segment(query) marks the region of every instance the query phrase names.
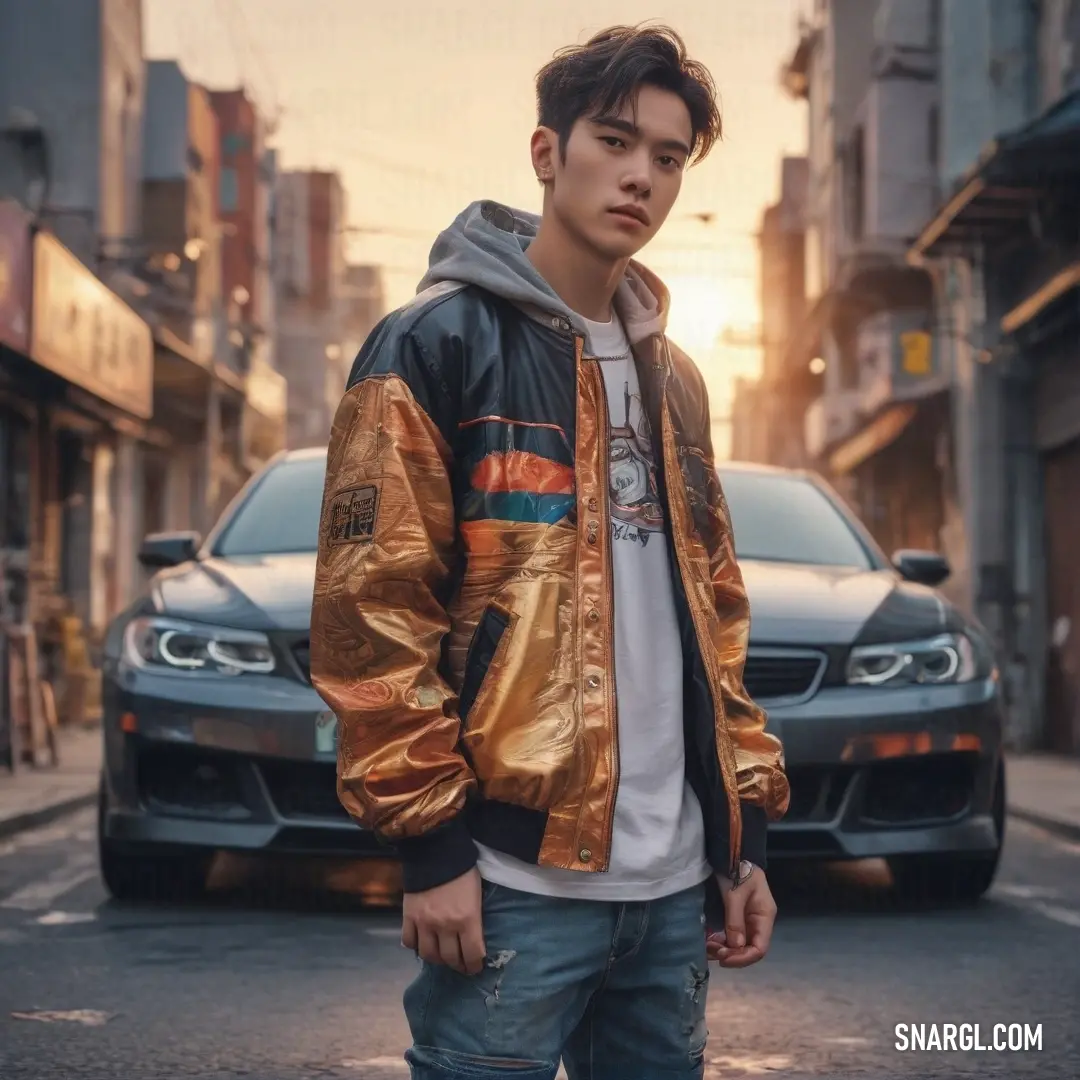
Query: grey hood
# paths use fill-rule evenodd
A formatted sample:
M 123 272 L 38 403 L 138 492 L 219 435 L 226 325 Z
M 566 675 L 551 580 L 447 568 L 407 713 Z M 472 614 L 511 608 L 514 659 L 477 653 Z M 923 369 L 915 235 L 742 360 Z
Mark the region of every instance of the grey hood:
M 417 292 L 448 282 L 478 286 L 520 307 L 536 317 L 559 315 L 584 334 L 585 326 L 582 317 L 567 306 L 524 255 L 537 231 L 540 217 L 488 200 L 471 203 L 436 240 L 430 252 L 428 271 L 419 284 Z M 645 267 L 631 260 L 613 302 L 632 345 L 654 334 L 664 333 L 669 305 L 669 292 L 657 276 Z

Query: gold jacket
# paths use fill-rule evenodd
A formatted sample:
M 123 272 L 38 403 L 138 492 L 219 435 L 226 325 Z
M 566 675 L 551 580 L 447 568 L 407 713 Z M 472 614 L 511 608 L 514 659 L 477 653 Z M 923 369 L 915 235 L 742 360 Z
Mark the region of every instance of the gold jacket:
M 475 840 L 541 865 L 587 871 L 607 869 L 618 774 L 608 483 L 607 410 L 599 364 L 582 358 L 583 339 L 562 316 L 551 318 L 507 304 L 484 289 L 450 284 L 432 287 L 376 327 L 357 359 L 331 433 L 312 616 L 312 682 L 339 719 L 339 796 L 353 818 L 395 846 L 403 861 L 406 891 L 420 891 L 456 877 L 475 863 Z M 780 745 L 742 684 L 751 613 L 734 551 L 730 518 L 714 465 L 705 387 L 694 365 L 657 331 L 633 345 L 644 398 L 662 449 L 662 491 L 677 569 L 673 574 L 684 644 L 687 772 L 705 814 L 708 858 L 718 872 L 728 872 L 745 858 L 764 866 L 766 824 L 785 813 L 789 796 Z M 666 298 L 662 285 L 641 267 L 634 270 L 654 293 Z

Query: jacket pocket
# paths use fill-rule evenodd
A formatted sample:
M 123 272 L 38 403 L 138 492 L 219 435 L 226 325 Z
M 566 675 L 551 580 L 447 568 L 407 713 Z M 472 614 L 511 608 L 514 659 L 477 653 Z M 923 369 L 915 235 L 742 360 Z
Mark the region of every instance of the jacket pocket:
M 476 627 L 468 649 L 463 680 L 459 700 L 459 715 L 463 730 L 467 725 L 469 714 L 478 696 L 495 655 L 509 625 L 509 617 L 493 607 L 488 605 Z

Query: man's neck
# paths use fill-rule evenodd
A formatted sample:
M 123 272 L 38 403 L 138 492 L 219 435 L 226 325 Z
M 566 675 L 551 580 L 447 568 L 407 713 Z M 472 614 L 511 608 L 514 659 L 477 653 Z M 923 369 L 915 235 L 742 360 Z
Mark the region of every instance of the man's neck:
M 541 221 L 536 236 L 526 250 L 526 257 L 568 307 L 590 321 L 607 322 L 612 316 L 612 301 L 626 268 L 628 259 L 610 260 L 599 256 L 574 237 L 551 215 L 545 214 Z

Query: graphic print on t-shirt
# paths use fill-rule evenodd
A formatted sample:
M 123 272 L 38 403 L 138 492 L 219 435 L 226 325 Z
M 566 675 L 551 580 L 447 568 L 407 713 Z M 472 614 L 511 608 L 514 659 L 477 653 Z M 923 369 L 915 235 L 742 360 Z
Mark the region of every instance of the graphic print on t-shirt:
M 629 382 L 624 382 L 622 400 L 608 402 L 611 421 L 609 447 L 609 490 L 613 523 L 613 539 L 639 541 L 644 547 L 650 532 L 662 531 L 664 518 L 658 490 L 650 427 L 639 395 L 631 392 Z M 621 415 L 621 424 L 614 423 Z

